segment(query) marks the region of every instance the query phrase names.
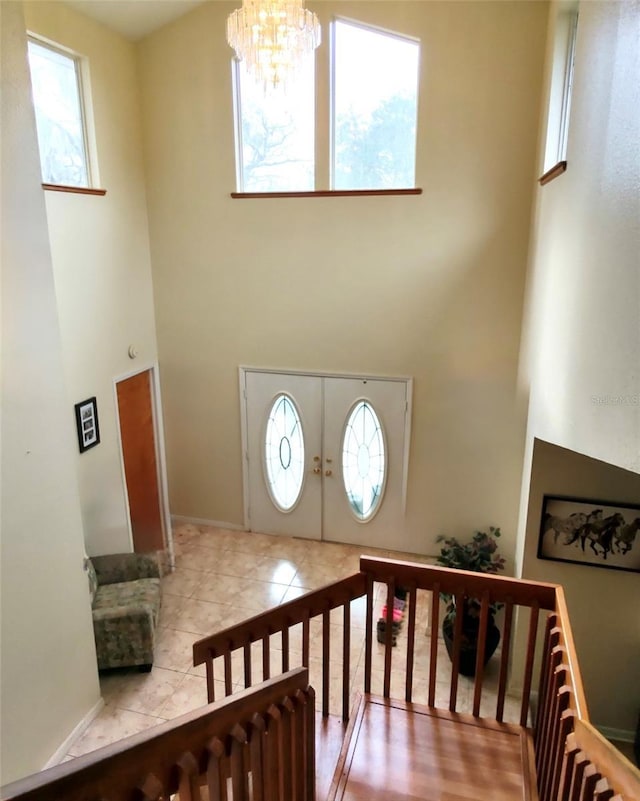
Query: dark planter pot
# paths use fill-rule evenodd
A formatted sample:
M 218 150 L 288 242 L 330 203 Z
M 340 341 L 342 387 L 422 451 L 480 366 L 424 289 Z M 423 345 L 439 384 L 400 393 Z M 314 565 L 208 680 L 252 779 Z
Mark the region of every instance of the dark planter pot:
M 476 669 L 478 630 L 478 619 L 471 619 L 466 616 L 463 622 L 463 638 L 460 651 L 460 665 L 459 672 L 466 677 L 474 677 Z M 484 658 L 485 667 L 494 653 L 500 641 L 500 631 L 495 624 L 494 616 L 490 614 L 488 622 Z M 442 628 L 443 636 L 449 656 L 453 662 L 453 638 L 455 617 L 453 620 L 444 620 Z

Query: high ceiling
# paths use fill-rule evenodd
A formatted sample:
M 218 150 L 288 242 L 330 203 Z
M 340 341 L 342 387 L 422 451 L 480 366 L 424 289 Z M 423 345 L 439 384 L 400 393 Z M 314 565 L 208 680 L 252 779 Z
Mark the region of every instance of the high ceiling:
M 100 22 L 131 40 L 137 40 L 202 4 L 206 0 L 66 0 L 68 5 Z

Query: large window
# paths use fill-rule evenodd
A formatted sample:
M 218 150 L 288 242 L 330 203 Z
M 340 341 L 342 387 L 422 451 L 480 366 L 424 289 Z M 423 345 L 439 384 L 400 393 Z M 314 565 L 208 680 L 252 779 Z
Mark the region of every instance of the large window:
M 76 57 L 40 41 L 29 39 L 28 52 L 42 171 L 42 179 L 44 183 L 83 187 L 90 187 L 90 177 L 87 153 L 87 144 L 82 101 L 80 65 Z
M 330 188 L 338 190 L 379 189 L 413 189 L 415 185 L 419 50 L 419 41 L 338 18 L 332 25 L 331 48 L 331 75 L 320 76 L 331 87 L 330 106 L 318 118 L 329 127 L 316 133 L 316 97 L 314 58 L 308 58 L 296 81 L 284 88 L 270 88 L 252 79 L 241 62 L 234 61 L 234 89 L 236 116 L 236 146 L 237 186 L 239 192 L 291 192 Z M 327 175 L 316 174 L 316 148 L 326 148 L 318 160 Z
M 410 188 L 415 186 L 415 163 L 419 45 L 416 41 L 341 20 L 336 20 L 333 31 L 333 159 L 333 189 L 379 189 Z
M 314 189 L 314 137 L 315 118 L 314 109 L 314 63 L 310 57 L 295 81 L 291 81 L 285 90 L 268 88 L 252 80 L 242 62 L 235 61 L 237 174 L 238 190 L 242 192 L 306 191 Z
M 578 10 L 570 3 L 562 6 L 558 12 L 556 20 L 553 55 L 544 161 L 544 169 L 545 173 L 560 164 L 566 162 L 573 79 L 575 50 L 578 20 Z

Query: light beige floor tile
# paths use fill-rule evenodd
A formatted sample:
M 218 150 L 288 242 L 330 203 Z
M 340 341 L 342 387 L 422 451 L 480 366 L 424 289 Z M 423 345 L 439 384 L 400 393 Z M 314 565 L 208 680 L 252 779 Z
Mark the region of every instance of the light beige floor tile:
M 156 633 L 154 656 L 154 666 L 186 673 L 192 665 L 192 647 L 194 642 L 199 639 L 199 635 L 193 633 L 167 628 L 159 628 Z
M 299 566 L 294 576 L 291 581 L 291 585 L 295 587 L 303 587 L 309 589 L 316 589 L 346 577 L 350 574 L 348 568 L 344 568 L 341 562 L 335 565 L 311 562 L 303 562 Z
M 241 577 L 247 577 L 262 578 L 254 573 L 256 569 L 263 559 L 261 555 L 253 555 L 235 551 L 227 551 L 215 552 L 211 551 L 213 558 L 209 566 L 209 572 L 230 576 Z M 272 580 L 267 578 L 264 580 Z
M 201 600 L 218 603 L 229 603 L 233 601 L 238 582 L 243 580 L 236 576 L 227 575 L 214 572 L 208 572 L 203 574 L 199 574 L 200 578 L 199 582 L 195 586 L 191 597 L 197 600 Z
M 244 608 L 262 611 L 275 607 L 281 603 L 288 588 L 288 584 L 258 581 L 251 579 L 241 579 L 237 581 L 235 591 L 228 596 L 231 604 Z
M 119 708 L 114 705 L 109 705 L 104 708 L 69 751 L 74 756 L 80 756 L 139 732 L 149 729 L 164 722 L 164 717 L 152 716 Z
M 264 556 L 246 571 L 246 576 L 257 580 L 289 585 L 294 577 L 298 568 L 296 562 L 286 559 L 281 559 Z
M 167 620 L 167 627 L 204 636 L 212 634 L 227 627 L 227 605 L 192 599 L 185 599 L 178 612 Z
M 131 672 L 124 675 L 119 688 L 111 700 L 111 704 L 119 708 L 142 713 L 152 716 L 160 716 L 160 708 L 173 693 L 184 677 L 183 673 L 154 666 L 150 673 Z
M 162 591 L 163 595 L 170 594 L 189 598 L 202 578 L 202 572 L 183 567 L 172 572 L 163 577 L 162 582 Z
M 207 704 L 207 690 L 206 681 L 198 676 L 187 674 L 182 677 L 182 681 L 170 697 L 166 699 L 160 711 L 161 715 L 168 719 L 174 718 Z M 224 683 L 216 681 L 216 696 L 222 697 L 224 693 Z
M 181 554 L 176 557 L 176 565 L 177 569 L 181 570 L 185 568 L 197 571 L 208 572 L 216 568 L 221 554 L 217 549 L 213 549 L 196 546 L 190 546 L 185 548 Z

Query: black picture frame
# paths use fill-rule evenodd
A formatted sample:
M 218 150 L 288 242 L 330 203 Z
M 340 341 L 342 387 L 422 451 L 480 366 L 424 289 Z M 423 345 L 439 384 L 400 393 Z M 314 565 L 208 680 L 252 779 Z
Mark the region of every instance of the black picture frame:
M 640 504 L 602 500 L 596 500 L 545 494 L 543 498 L 537 556 L 540 559 L 640 573 Z
M 79 449 L 81 453 L 98 445 L 100 441 L 100 437 L 96 397 L 91 397 L 74 405 Z

